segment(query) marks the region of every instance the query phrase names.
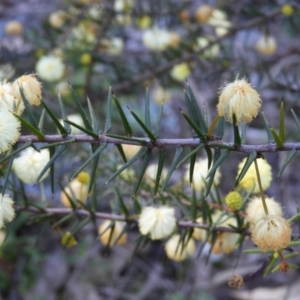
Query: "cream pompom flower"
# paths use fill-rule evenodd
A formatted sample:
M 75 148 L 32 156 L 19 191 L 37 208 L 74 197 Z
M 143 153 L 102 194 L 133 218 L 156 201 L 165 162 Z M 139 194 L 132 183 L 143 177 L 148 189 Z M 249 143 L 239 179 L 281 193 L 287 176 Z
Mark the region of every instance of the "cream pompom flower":
M 5 221 L 10 222 L 12 221 L 15 215 L 15 212 L 13 206 L 13 200 L 6 194 L 2 195 L 1 193 L 0 198 L 0 229 L 4 227 L 4 223 Z
M 179 64 L 174 66 L 172 69 L 170 74 L 173 79 L 177 81 L 182 81 L 186 79 L 190 74 L 190 72 L 191 72 L 188 64 L 186 63 L 181 63 Z
M 257 222 L 252 230 L 252 237 L 253 241 L 261 250 L 265 251 L 270 250 L 277 251 L 281 249 L 286 248 L 289 244 L 291 240 L 291 234 L 292 230 L 289 222 L 285 219 L 280 216 L 276 215 L 266 215 Z
M 70 181 L 70 183 L 65 187 L 63 191 L 61 191 L 61 200 L 62 204 L 66 207 L 70 207 L 72 206 L 70 201 L 69 198 L 74 202 L 77 207 L 81 207 L 81 204 L 86 202 L 88 197 L 88 190 L 90 179 L 90 175 L 86 172 L 80 172 L 77 176 L 77 177 Z
M 260 220 L 265 216 L 265 212 L 263 206 L 261 197 L 253 197 L 249 202 L 246 209 L 246 217 L 251 226 L 252 227 Z M 271 215 L 282 216 L 283 214 L 282 209 L 279 203 L 274 200 L 274 199 L 269 197 L 265 197 L 265 200 L 268 211 L 268 214 Z
M 189 240 L 185 239 L 187 238 L 181 239 L 179 234 L 175 234 L 177 235 L 174 235 L 166 242 L 165 247 L 165 252 L 169 259 L 176 261 L 182 261 L 193 255 L 195 252 L 196 248 L 194 240 L 190 238 Z
M 165 103 L 169 102 L 171 98 L 171 95 L 169 91 L 160 86 L 157 86 L 153 91 L 153 100 L 156 104 L 160 105 L 164 102 Z
M 142 41 L 144 45 L 144 46 L 153 51 L 157 51 L 158 52 L 166 50 L 169 46 L 171 41 L 171 37 L 170 33 L 166 30 L 157 27 L 153 27 L 155 28 L 145 30 L 142 37 Z
M 37 178 L 48 162 L 50 158 L 49 151 L 48 149 L 43 149 L 39 151 L 34 150 L 36 149 L 30 147 L 26 149 L 21 152 L 20 156 L 14 159 L 12 167 L 18 178 L 23 182 L 27 184 L 33 184 L 37 182 Z M 48 175 L 50 170 L 48 169 L 42 177 L 40 181 L 44 180 Z
M 271 55 L 275 53 L 277 48 L 277 43 L 274 37 L 267 35 L 262 35 L 257 41 L 255 45 L 255 49 L 261 54 L 266 55 Z
M 250 166 L 242 180 L 240 181 L 239 186 L 246 190 L 249 193 L 252 189 L 252 193 L 260 193 L 255 166 L 255 165 L 254 161 Z M 259 172 L 261 181 L 262 187 L 264 191 L 268 189 L 271 183 L 272 179 L 272 169 L 268 162 L 264 159 L 260 158 L 256 160 L 257 162 Z M 238 169 L 238 176 L 242 170 L 246 162 L 247 158 L 246 158 L 239 164 Z
M 65 69 L 65 66 L 60 57 L 59 57 L 52 55 L 47 55 L 49 56 L 44 56 L 39 59 L 36 65 L 36 69 L 37 73 L 41 79 L 42 79 L 49 82 L 54 82 L 59 80 L 63 77 Z
M 176 226 L 175 210 L 172 207 L 162 206 L 157 208 L 153 207 L 144 207 L 141 213 L 138 223 L 141 234 L 145 235 L 149 234 L 151 239 L 154 240 L 161 239 L 170 235 L 174 230 Z
M 192 187 L 196 190 L 200 192 L 205 188 L 206 184 L 207 178 L 206 178 L 209 171 L 208 168 L 208 158 L 204 158 L 197 161 L 194 166 L 193 178 Z M 221 175 L 220 171 L 217 168 L 217 170 L 214 177 L 214 184 L 217 185 L 219 184 Z M 186 171 L 184 176 L 184 180 L 185 182 L 189 182 L 190 174 L 190 167 L 188 167 Z
M 98 232 L 100 241 L 105 245 L 113 245 L 117 244 L 118 245 L 122 245 L 126 243 L 127 241 L 127 235 L 124 231 L 124 230 L 126 223 L 121 221 L 117 221 L 105 220 L 99 227 Z
M 25 107 L 23 101 L 18 97 L 16 97 L 15 91 L 12 84 L 4 81 L 0 83 L 0 108 L 4 107 L 11 111 L 17 113 L 15 114 L 21 115 L 24 111 Z
M 31 75 L 24 75 L 15 80 L 14 84 L 13 82 L 13 87 L 16 97 L 23 103 L 20 91 L 21 88 L 23 92 L 25 97 L 28 101 L 30 105 L 32 105 L 39 106 L 41 102 L 42 93 L 41 89 L 42 87 L 40 82 L 39 82 L 34 74 L 29 74 Z
M 219 116 L 224 117 L 228 122 L 233 123 L 232 117 L 234 112 L 236 119 L 236 123 L 238 124 L 242 122 L 246 123 L 251 121 L 255 117 L 256 117 L 261 106 L 261 100 L 260 96 L 255 89 L 253 89 L 249 83 L 244 79 L 239 79 L 237 78 L 234 82 L 226 84 L 221 90 L 217 107 L 218 112 Z
M 0 107 L 0 154 L 4 153 L 5 152 L 10 149 L 12 145 L 14 145 L 17 141 L 20 135 L 20 129 L 21 125 L 20 122 L 8 109 L 4 107 Z

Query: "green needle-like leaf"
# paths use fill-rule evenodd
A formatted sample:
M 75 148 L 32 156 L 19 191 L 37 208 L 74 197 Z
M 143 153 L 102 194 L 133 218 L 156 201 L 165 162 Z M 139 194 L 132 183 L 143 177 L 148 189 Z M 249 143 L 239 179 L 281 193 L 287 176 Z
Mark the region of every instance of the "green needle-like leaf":
M 268 140 L 269 143 L 275 143 L 275 140 L 273 134 L 272 134 L 270 126 L 268 120 L 266 118 L 264 113 L 262 111 L 263 120 L 264 118 L 265 127 L 267 132 Z
M 159 136 L 160 128 L 162 116 L 163 112 L 164 104 L 163 102 L 160 107 L 158 115 L 155 126 L 154 130 L 154 134 L 156 137 L 157 139 Z
M 122 212 L 127 218 L 129 214 L 129 213 L 128 209 L 124 202 L 122 195 L 120 192 L 119 188 L 116 185 L 115 189 L 118 201 L 119 201 L 119 204 Z
M 23 89 L 19 87 L 19 89 L 25 108 L 25 109 L 28 115 L 31 124 L 36 130 L 40 129 L 38 127 L 38 125 L 32 112 L 31 107 L 31 106 L 28 101 L 24 94 Z
M 150 149 L 148 149 L 143 158 L 143 161 L 138 174 L 136 183 L 135 184 L 133 190 L 133 194 L 132 198 L 135 198 L 138 190 L 143 179 L 145 171 L 148 165 L 152 155 L 152 150 Z
M 291 111 L 294 118 L 297 128 L 300 134 L 300 122 L 296 114 L 292 108 Z
M 126 169 L 136 161 L 142 157 L 144 156 L 148 149 L 147 147 L 143 147 L 136 155 L 129 160 L 108 179 L 105 184 L 107 184 L 114 179 L 122 172 Z
M 205 147 L 205 145 L 204 144 L 200 144 L 197 148 L 193 150 L 180 161 L 176 167 L 177 168 L 181 167 L 188 159 L 196 153 L 198 153 L 201 149 Z
M 150 139 L 153 143 L 154 142 L 156 141 L 156 137 L 155 136 L 151 131 L 151 129 L 149 129 L 137 115 L 129 108 L 128 108 L 130 112 L 132 115 L 142 128 L 146 134 Z
M 33 142 L 29 141 L 27 142 L 20 147 L 15 150 L 11 152 L 6 154 L 6 156 L 1 159 L 0 160 L 0 165 L 4 163 L 4 162 L 8 160 L 13 156 L 14 156 L 25 149 L 31 146 Z
M 54 162 L 50 167 L 50 183 L 52 196 L 54 193 L 54 173 L 55 175 L 54 168 Z M 51 159 L 55 153 L 55 148 L 51 148 L 49 149 L 50 159 Z
M 159 150 L 159 157 L 157 173 L 155 182 L 154 193 L 154 197 L 157 194 L 161 177 L 162 172 L 166 155 L 167 154 L 165 149 L 163 148 Z
M 110 132 L 109 131 L 111 128 L 111 119 L 112 103 L 112 91 L 110 86 L 108 93 L 107 103 L 107 107 L 106 120 L 105 124 L 104 133 Z
M 91 191 L 96 178 L 96 172 L 98 168 L 98 164 L 101 152 L 103 151 L 98 150 L 101 151 L 94 157 L 94 161 L 92 167 L 90 178 L 89 186 L 88 190 L 88 194 L 90 194 Z M 91 144 L 93 154 L 94 153 L 101 147 L 101 145 L 97 144 L 96 144 Z
M 234 142 L 235 146 L 237 146 L 241 145 L 241 137 L 240 137 L 238 125 L 236 123 L 236 117 L 234 113 L 233 114 L 232 118 L 233 120 L 233 124 L 234 138 Z
M 284 103 L 282 100 L 280 107 L 279 126 L 279 137 L 282 142 L 282 144 L 285 140 L 285 133 L 284 116 Z
M 223 137 L 224 133 L 225 121 L 224 117 L 220 117 L 218 123 L 216 133 L 216 139 L 217 139 L 221 140 Z
M 205 136 L 201 131 L 191 119 L 187 114 L 180 109 L 180 111 L 186 120 L 198 136 L 202 142 L 205 142 L 206 141 L 206 137 Z
M 9 176 L 11 171 L 14 158 L 12 155 L 9 160 L 7 165 L 6 172 L 4 180 L 4 183 L 2 187 L 2 198 L 4 195 L 7 187 Z
M 70 89 L 74 97 L 74 100 L 77 107 L 77 109 L 82 118 L 84 124 L 86 129 L 84 130 L 87 130 L 91 132 L 93 132 L 93 129 L 87 117 L 86 113 L 85 113 L 80 101 L 78 98 L 76 93 L 70 84 L 69 83 Z M 74 125 L 69 122 L 69 124 Z
M 101 152 L 105 149 L 107 145 L 106 143 L 102 143 L 100 147 L 89 157 L 71 177 L 71 179 L 75 178 L 86 166 L 98 156 L 99 156 Z
M 67 119 L 67 116 L 63 102 L 61 98 L 61 96 L 59 92 L 58 94 L 58 98 L 59 104 L 61 111 L 61 115 L 62 119 Z M 68 134 L 72 133 L 71 132 L 71 127 L 68 123 L 64 122 L 63 121 L 64 125 L 64 126 Z
M 67 131 L 62 124 L 61 124 L 56 116 L 46 104 L 44 101 L 41 101 L 41 103 L 44 108 L 48 114 L 51 118 L 58 129 L 62 136 L 66 136 L 68 133 Z
M 163 192 L 167 185 L 174 170 L 175 169 L 179 159 L 183 151 L 183 149 L 182 147 L 178 147 L 177 146 L 176 151 L 174 158 L 170 167 L 167 175 L 162 186 L 161 193 Z
M 146 141 L 135 138 L 127 137 L 121 135 L 111 134 L 107 134 L 104 136 L 106 136 L 118 139 L 123 140 L 129 141 L 136 142 L 144 146 L 148 144 L 147 143 Z
M 278 173 L 278 177 L 281 176 L 281 175 L 286 167 L 291 161 L 297 153 L 297 150 L 294 149 L 290 151 L 289 152 L 287 156 L 285 161 L 281 167 Z
M 236 178 L 235 186 L 237 186 L 243 178 L 251 165 L 257 157 L 257 152 L 251 152 L 248 157 L 245 164 L 242 169 L 239 175 L 238 176 L 237 180 Z
M 151 124 L 150 113 L 150 99 L 149 90 L 147 86 L 146 90 L 145 101 L 145 124 L 148 129 L 152 132 Z
M 35 127 L 29 123 L 24 119 L 18 115 L 14 113 L 13 114 L 16 118 L 20 120 L 20 122 L 30 130 L 33 134 L 37 136 L 39 140 L 43 140 L 44 138 L 44 134 Z
M 132 136 L 132 129 L 123 110 L 118 100 L 114 95 L 113 97 L 114 101 L 118 111 L 121 118 L 122 124 L 123 122 L 124 129 L 127 135 L 128 136 Z
M 194 153 L 191 157 L 190 163 L 189 176 L 189 182 L 191 186 L 193 182 L 193 180 L 194 166 L 196 161 L 197 155 L 197 153 Z
M 219 123 L 220 118 L 221 117 L 217 115 L 212 122 L 209 128 L 208 129 L 207 136 L 210 137 L 212 136 L 215 126 Z
M 277 145 L 279 148 L 283 147 L 283 142 L 280 138 L 276 131 L 272 128 L 270 129 L 273 136 Z
M 83 132 L 87 134 L 88 135 L 89 135 L 95 139 L 98 139 L 99 135 L 98 137 L 98 134 L 94 133 L 94 132 L 87 129 L 79 125 L 78 124 L 71 121 L 67 119 L 64 119 L 65 122 L 79 129 Z
M 40 117 L 38 124 L 38 127 L 41 132 L 43 132 L 44 123 L 45 117 L 45 109 L 43 109 L 41 114 Z
M 116 146 L 125 164 L 127 161 L 126 155 L 123 149 L 122 144 L 118 144 L 114 145 Z
M 97 133 L 98 135 L 99 133 L 99 123 L 96 118 L 94 110 L 91 102 L 89 98 L 87 96 L 87 100 L 89 111 L 90 117 L 92 124 L 93 132 Z

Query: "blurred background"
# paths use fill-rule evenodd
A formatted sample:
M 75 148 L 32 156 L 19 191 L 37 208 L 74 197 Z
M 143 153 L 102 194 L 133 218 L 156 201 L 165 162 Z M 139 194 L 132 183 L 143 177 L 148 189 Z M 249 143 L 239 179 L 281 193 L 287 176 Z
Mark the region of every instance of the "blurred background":
M 0 4 L 0 80 L 11 82 L 21 75 L 36 73 L 43 86 L 43 99 L 57 115 L 61 116 L 58 100 L 58 93 L 63 101 L 68 114 L 76 114 L 74 91 L 85 109 L 88 109 L 87 98 L 92 102 L 101 129 L 104 127 L 108 92 L 110 86 L 133 125 L 133 136 L 144 136 L 143 132 L 127 110 L 126 105 L 139 115 L 143 115 L 146 87 L 150 94 L 152 123 L 156 120 L 162 101 L 164 105 L 160 138 L 187 138 L 192 136 L 191 130 L 177 108 L 187 111 L 184 99 L 186 80 L 192 88 L 200 106 L 208 110 L 208 123 L 218 114 L 215 109 L 220 88 L 226 83 L 245 76 L 262 97 L 262 109 L 272 127 L 278 130 L 280 101 L 285 103 L 287 141 L 296 141 L 300 136 L 289 109 L 300 115 L 300 4 L 296 1 L 269 1 L 243 0 L 239 1 L 127 0 L 62 0 L 58 1 L 32 0 L 2 0 Z M 3 299 L 16 300 L 93 299 L 165 299 L 176 300 L 253 299 L 257 300 L 278 299 L 299 299 L 299 272 L 293 269 L 284 274 L 276 273 L 263 278 L 260 269 L 265 262 L 266 256 L 242 254 L 238 261 L 237 253 L 209 255 L 209 246 L 205 246 L 202 255 L 179 263 L 167 259 L 161 241 L 152 242 L 135 251 L 138 231 L 134 223 L 129 229 L 127 244 L 109 249 L 100 243 L 97 233 L 98 220 L 86 222 L 78 215 L 58 224 L 61 217 L 37 217 L 23 211 L 2 235 L 7 239 L 1 248 L 0 261 L 0 290 Z M 11 176 L 15 202 L 23 203 L 25 195 L 29 203 L 36 204 L 43 199 L 49 207 L 62 207 L 60 200 L 61 185 L 67 184 L 70 177 L 90 155 L 89 145 L 76 144 L 60 157 L 55 167 L 55 194 L 51 194 L 49 178 L 41 185 L 24 185 Z M 114 189 L 117 184 L 130 205 L 131 185 L 126 178 L 117 179 L 109 186 L 102 186 L 123 161 L 113 145 L 109 145 L 101 157 L 97 171 L 97 183 L 92 198 L 97 199 L 97 210 L 104 212 L 118 212 Z M 267 193 L 281 203 L 287 217 L 295 214 L 299 208 L 299 164 L 297 156 L 279 179 L 277 175 L 287 153 L 267 153 L 266 158 L 273 170 L 273 182 Z M 221 169 L 220 192 L 223 196 L 233 188 L 238 164 L 245 155 L 234 153 Z M 263 119 L 260 114 L 247 128 L 247 144 L 263 144 L 268 142 Z M 227 286 L 228 277 L 236 273 L 250 277 L 242 290 L 234 291 Z M 112 133 L 125 134 L 117 109 L 112 109 Z M 78 244 L 74 247 L 64 247 L 61 238 L 65 231 L 72 231 Z M 45 118 L 44 129 L 45 134 L 57 134 L 50 118 Z M 176 171 L 171 179 L 172 186 L 181 181 L 185 168 Z M 143 203 L 147 203 L 151 188 L 146 183 L 140 196 Z M 227 124 L 224 141 L 233 141 L 232 128 Z M 175 152 L 171 148 L 166 161 L 169 165 Z M 34 114 L 39 118 L 42 110 L 34 107 Z M 245 245 L 252 246 L 250 239 Z M 151 163 L 158 163 L 156 157 Z M 23 134 L 30 133 L 25 128 Z

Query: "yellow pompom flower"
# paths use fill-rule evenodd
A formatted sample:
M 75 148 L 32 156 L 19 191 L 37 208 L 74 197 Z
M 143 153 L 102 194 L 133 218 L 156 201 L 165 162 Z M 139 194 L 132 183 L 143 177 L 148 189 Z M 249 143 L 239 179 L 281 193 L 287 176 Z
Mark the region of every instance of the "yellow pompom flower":
M 17 141 L 20 135 L 20 129 L 21 125 L 19 120 L 6 108 L 4 107 L 0 108 L 0 154 L 4 153 L 5 152 L 11 148 Z
M 61 244 L 66 247 L 69 248 L 70 248 L 76 245 L 77 243 L 76 239 L 74 237 L 71 233 L 72 232 L 66 231 L 68 232 L 64 233 L 61 239 Z
M 80 57 L 80 63 L 83 65 L 88 65 L 92 62 L 92 58 L 91 54 L 87 53 L 83 53 Z
M 121 221 L 117 221 L 105 220 L 99 227 L 98 232 L 100 241 L 105 245 L 113 245 L 117 244 L 118 245 L 122 245 L 126 243 L 127 241 L 127 235 L 124 231 L 124 226 L 125 228 L 126 223 Z
M 49 150 L 45 149 L 38 151 L 31 147 L 24 150 L 20 154 L 20 156 L 14 159 L 12 167 L 18 178 L 23 182 L 27 184 L 33 184 L 37 182 L 37 178 L 44 168 L 50 159 Z M 40 182 L 45 179 L 48 175 L 50 170 L 48 169 L 45 173 L 40 180 Z
M 288 4 L 286 4 L 282 6 L 281 9 L 282 14 L 286 16 L 291 16 L 293 14 L 294 10 L 292 6 Z
M 239 79 L 237 78 L 234 82 L 226 84 L 221 90 L 217 107 L 218 112 L 219 116 L 224 117 L 228 122 L 233 123 L 232 117 L 234 112 L 236 119 L 236 123 L 238 124 L 242 122 L 246 123 L 251 121 L 255 117 L 256 117 L 261 106 L 261 101 L 260 96 L 255 89 L 253 89 L 249 83 L 244 79 Z
M 246 217 L 252 228 L 259 220 L 260 220 L 265 216 L 265 212 L 263 206 L 261 197 L 253 197 L 249 202 L 246 208 Z M 267 206 L 269 215 L 273 215 L 282 216 L 282 210 L 280 204 L 274 200 L 275 199 L 269 197 L 265 197 L 266 206 Z
M 235 211 L 240 209 L 243 202 L 243 199 L 241 195 L 237 192 L 233 191 L 233 192 L 228 193 L 226 197 L 225 198 L 225 202 L 229 208 Z
M 170 74 L 173 79 L 177 81 L 182 81 L 190 75 L 190 69 L 187 63 L 181 63 L 173 67 Z
M 206 183 L 208 179 L 206 178 L 209 171 L 208 168 L 208 158 L 204 158 L 197 161 L 194 166 L 193 178 L 192 187 L 196 190 L 200 192 L 206 187 Z M 219 184 L 221 175 L 220 171 L 217 168 L 217 170 L 214 177 L 214 184 L 217 185 Z M 183 178 L 185 182 L 189 182 L 190 174 L 190 165 L 186 170 L 186 171 Z
M 277 48 L 277 43 L 274 37 L 273 37 L 269 35 L 262 35 L 257 41 L 255 45 L 255 50 L 256 48 L 257 52 L 263 55 L 271 55 L 275 53 Z
M 39 82 L 34 74 L 29 74 L 31 75 L 24 75 L 15 80 L 13 84 L 13 88 L 16 96 L 19 100 L 20 101 L 22 101 L 21 93 L 20 92 L 20 88 L 23 92 L 25 97 L 31 106 L 32 105 L 39 106 L 41 102 L 42 94 L 42 89 L 41 91 L 42 86 L 40 82 Z
M 13 206 L 13 200 L 6 194 L 2 195 L 1 193 L 0 198 L 0 229 L 4 227 L 4 222 L 11 222 L 13 219 L 15 215 L 15 212 Z
M 72 180 L 71 181 L 64 189 L 65 190 L 61 192 L 61 200 L 62 204 L 66 207 L 70 207 L 72 206 L 70 201 L 69 198 L 71 198 L 76 205 L 77 207 L 81 207 L 81 203 L 85 203 L 87 201 L 88 195 L 88 190 L 90 178 L 89 174 L 85 172 L 80 172 L 77 176 L 77 177 Z
M 172 207 L 162 206 L 157 208 L 153 207 L 143 207 L 138 223 L 141 234 L 145 235 L 149 235 L 152 240 L 161 239 L 170 235 L 174 230 L 176 226 L 175 210 Z
M 256 223 L 252 230 L 252 240 L 259 248 L 265 252 L 269 250 L 277 251 L 281 249 L 286 248 L 289 244 L 291 240 L 291 236 L 292 230 L 289 222 L 285 219 L 280 216 L 276 215 L 266 215 Z
M 179 234 L 175 234 L 177 235 L 174 235 L 166 242 L 165 247 L 165 251 L 168 258 L 172 260 L 177 261 L 179 262 L 184 260 L 193 255 L 196 249 L 195 243 L 193 239 L 190 238 L 188 241 L 185 237 L 185 239 L 181 239 Z
M 253 162 L 248 169 L 245 175 L 241 181 L 240 180 L 239 186 L 246 190 L 247 192 L 252 191 L 252 193 L 258 193 L 260 192 L 259 187 L 257 180 L 257 176 L 254 162 Z M 265 159 L 260 158 L 255 161 L 257 161 L 262 187 L 264 191 L 268 189 L 271 183 L 272 179 L 272 172 L 271 167 Z M 238 169 L 238 176 L 242 170 L 246 162 L 247 158 L 246 158 L 239 164 Z

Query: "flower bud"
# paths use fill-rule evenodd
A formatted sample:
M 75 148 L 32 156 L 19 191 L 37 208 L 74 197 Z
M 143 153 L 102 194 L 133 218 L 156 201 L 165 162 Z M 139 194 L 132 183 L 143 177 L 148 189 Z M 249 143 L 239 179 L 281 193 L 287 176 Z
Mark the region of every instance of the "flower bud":
M 258 39 L 255 45 L 255 49 L 261 54 L 266 55 L 271 55 L 275 53 L 277 48 L 277 43 L 275 39 L 271 36 L 267 35 L 264 35 Z
M 18 21 L 9 21 L 5 26 L 5 33 L 8 35 L 21 35 L 23 31 L 23 25 Z
M 282 6 L 281 11 L 283 15 L 287 16 L 291 16 L 293 14 L 294 10 L 292 6 L 288 4 L 286 4 Z
M 291 234 L 292 230 L 289 222 L 285 219 L 280 216 L 276 215 L 265 215 L 263 218 L 256 222 L 256 223 L 252 230 L 252 240 L 259 248 L 265 252 L 269 250 L 276 251 L 287 247 L 291 240 Z
M 234 211 L 238 210 L 240 209 L 243 202 L 243 199 L 241 195 L 237 192 L 233 191 L 234 192 L 230 192 L 225 198 L 225 201 L 228 207 Z
M 68 232 L 64 233 L 61 239 L 61 244 L 66 247 L 69 248 L 70 248 L 76 245 L 77 243 L 76 239 L 74 237 L 71 233 L 72 232 L 66 231 Z
M 124 226 L 125 228 L 126 223 L 121 221 L 117 221 L 105 220 L 99 227 L 98 232 L 100 241 L 105 245 L 113 245 L 117 244 L 118 245 L 122 245 L 126 243 L 127 241 L 127 235 L 124 231 Z
M 238 124 L 242 122 L 247 123 L 251 121 L 255 117 L 256 117 L 261 106 L 261 100 L 259 94 L 251 86 L 245 79 L 237 79 L 231 83 L 227 83 L 221 90 L 219 98 L 219 102 L 217 106 L 219 116 L 224 117 L 228 122 L 233 123 L 232 117 L 234 112 L 236 118 L 236 123 Z

